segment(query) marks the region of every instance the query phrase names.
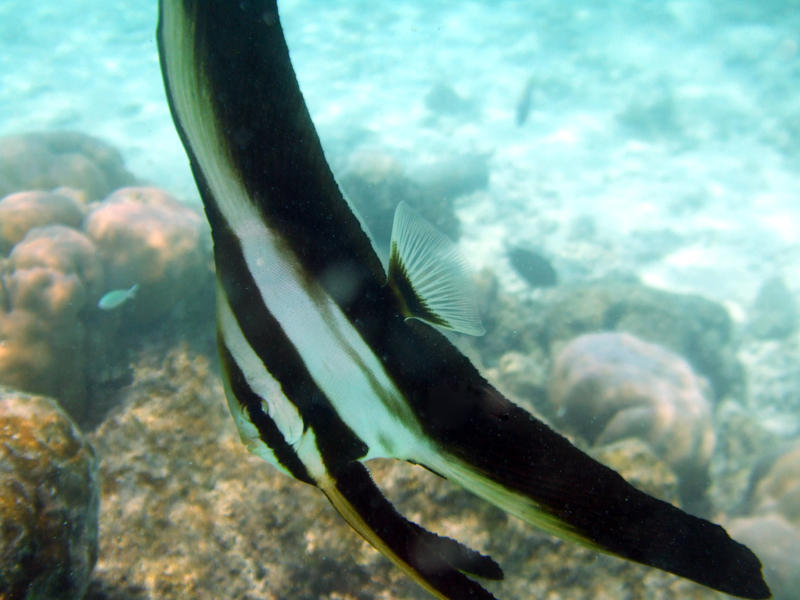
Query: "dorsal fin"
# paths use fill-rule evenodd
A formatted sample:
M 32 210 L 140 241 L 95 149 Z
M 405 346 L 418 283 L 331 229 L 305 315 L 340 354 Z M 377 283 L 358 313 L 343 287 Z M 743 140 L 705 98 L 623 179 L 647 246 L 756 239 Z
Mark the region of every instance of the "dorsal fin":
M 389 284 L 403 303 L 403 314 L 408 318 L 417 318 L 436 326 L 472 335 L 482 335 L 485 331 L 481 323 L 466 266 L 454 243 L 428 222 L 418 213 L 402 201 L 395 212 L 391 241 L 388 276 Z

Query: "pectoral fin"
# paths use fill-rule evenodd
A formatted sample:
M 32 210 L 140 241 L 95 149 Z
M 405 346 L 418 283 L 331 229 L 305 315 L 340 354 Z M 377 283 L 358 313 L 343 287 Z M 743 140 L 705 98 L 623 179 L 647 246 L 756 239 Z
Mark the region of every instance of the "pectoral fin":
M 480 600 L 490 600 L 495 597 L 477 583 L 462 574 L 466 573 L 489 579 L 503 579 L 502 570 L 494 560 L 473 550 L 450 538 L 437 535 L 404 518 L 384 496 L 374 482 L 365 466 L 358 462 L 353 462 L 338 471 L 335 479 L 331 476 L 317 483 L 341 516 L 365 539 L 434 596 L 442 600 L 454 600 L 464 598 Z
M 481 335 L 485 332 L 479 317 L 474 295 L 465 264 L 456 246 L 443 234 L 405 203 L 401 201 L 395 212 L 392 234 L 388 274 L 389 284 L 401 300 L 406 318 L 417 318 L 436 326 L 472 335 Z

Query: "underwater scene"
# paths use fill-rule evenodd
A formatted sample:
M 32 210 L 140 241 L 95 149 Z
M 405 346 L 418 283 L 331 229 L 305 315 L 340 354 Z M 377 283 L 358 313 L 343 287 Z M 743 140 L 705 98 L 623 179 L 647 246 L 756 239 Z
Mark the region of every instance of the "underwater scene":
M 800 598 L 800 2 L 463 0 L 272 0 L 169 0 L 117 3 L 94 0 L 0 0 L 0 600 L 69 599 L 406 600 L 431 598 L 520 600 Z

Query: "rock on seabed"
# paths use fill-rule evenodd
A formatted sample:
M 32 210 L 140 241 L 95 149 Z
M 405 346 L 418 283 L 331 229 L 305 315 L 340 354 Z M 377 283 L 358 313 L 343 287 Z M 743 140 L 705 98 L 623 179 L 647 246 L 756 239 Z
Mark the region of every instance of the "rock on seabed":
M 681 480 L 683 499 L 702 494 L 708 483 L 708 469 L 715 443 L 707 386 L 684 359 L 660 346 L 645 342 L 627 333 L 603 332 L 579 336 L 567 344 L 555 358 L 550 380 L 549 397 L 561 424 L 576 432 L 593 444 L 602 444 L 633 437 L 645 441 L 657 456 L 669 464 Z
M 99 495 L 98 466 L 93 449 L 70 419 L 53 399 L 30 395 L 0 387 L 0 598 L 34 600 L 78 600 L 84 597 L 97 556 Z

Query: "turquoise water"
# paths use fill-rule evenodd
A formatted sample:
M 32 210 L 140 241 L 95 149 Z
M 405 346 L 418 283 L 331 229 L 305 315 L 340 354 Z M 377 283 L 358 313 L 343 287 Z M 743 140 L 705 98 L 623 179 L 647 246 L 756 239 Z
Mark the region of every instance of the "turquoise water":
M 798 113 L 791 91 L 798 77 L 797 3 L 761 3 L 736 8 L 696 2 L 595 4 L 591 3 L 440 2 L 432 4 L 405 2 L 385 6 L 294 1 L 282 5 L 284 23 L 302 87 L 333 165 L 342 165 L 361 147 L 378 147 L 412 170 L 439 157 L 468 153 L 490 153 L 491 181 L 483 202 L 462 208 L 465 223 L 522 219 L 534 207 L 559 223 L 586 212 L 592 215 L 614 236 L 665 229 L 682 234 L 693 248 L 645 274 L 655 284 L 703 292 L 741 303 L 751 298 L 767 269 L 798 281 L 792 248 L 798 236 L 797 169 L 800 153 Z M 197 196 L 166 109 L 154 42 L 155 4 L 114 7 L 98 2 L 38 3 L 4 2 L 0 8 L 0 30 L 3 47 L 0 93 L 0 133 L 68 127 L 101 137 L 121 149 L 131 171 L 191 201 Z M 516 105 L 529 77 L 535 80 L 529 117 L 522 128 L 515 125 Z M 485 263 L 497 262 L 498 231 L 485 236 L 470 232 Z M 426 106 L 426 97 L 441 85 L 468 107 Z M 558 233 L 544 235 L 530 227 L 539 244 L 559 243 Z M 706 252 L 693 246 L 702 237 L 712 237 L 716 246 Z M 696 249 L 703 256 L 693 268 L 684 264 Z M 680 208 L 686 206 L 697 216 L 688 220 Z M 735 262 L 736 277 L 725 268 Z
M 562 284 L 578 284 L 606 277 L 633 278 L 660 290 L 701 295 L 723 307 L 732 322 L 731 351 L 744 370 L 742 391 L 716 406 L 718 446 L 729 446 L 731 414 L 757 424 L 770 446 L 791 443 L 800 433 L 800 336 L 796 328 L 777 338 L 753 336 L 754 313 L 771 311 L 771 296 L 754 308 L 765 283 L 778 279 L 791 307 L 800 304 L 800 116 L 800 2 L 458 2 L 342 2 L 292 0 L 280 3 L 282 19 L 296 72 L 331 165 L 338 176 L 362 168 L 399 170 L 412 178 L 435 170 L 439 182 L 467 177 L 453 165 L 468 164 L 487 173 L 485 181 L 457 194 L 445 184 L 440 193 L 454 195 L 453 210 L 460 228 L 459 244 L 474 271 L 491 268 L 503 293 L 524 302 L 539 302 L 542 295 L 508 264 L 509 245 L 535 248 L 550 257 Z M 119 149 L 130 172 L 193 205 L 200 201 L 167 107 L 155 47 L 156 4 L 67 0 L 63 2 L 0 1 L 0 135 L 68 128 L 95 136 Z M 503 377 L 501 356 L 482 354 L 495 377 Z M 527 87 L 529 95 L 523 123 L 517 115 Z M 730 487 L 743 494 L 747 473 Z M 737 503 L 729 496 L 725 509 Z

